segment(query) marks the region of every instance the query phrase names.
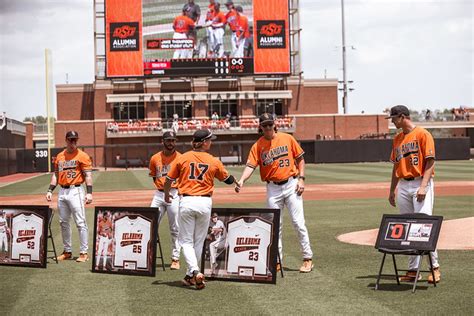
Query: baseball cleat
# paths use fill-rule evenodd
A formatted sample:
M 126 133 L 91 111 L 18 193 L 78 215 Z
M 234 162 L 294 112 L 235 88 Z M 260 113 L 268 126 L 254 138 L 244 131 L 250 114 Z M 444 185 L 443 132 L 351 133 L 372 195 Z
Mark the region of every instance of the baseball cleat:
M 72 254 L 73 253 L 69 252 L 64 251 L 61 255 L 56 258 L 59 261 L 68 260 L 72 259 Z
M 407 271 L 405 275 L 399 277 L 399 281 L 404 282 L 414 282 L 416 278 L 416 271 Z M 422 279 L 422 275 L 420 274 L 419 273 L 418 280 L 418 281 Z
M 301 266 L 299 271 L 302 273 L 307 273 L 311 272 L 314 267 L 313 262 L 312 264 L 312 259 L 304 259 L 302 266 Z
M 81 253 L 79 257 L 76 260 L 76 262 L 87 262 L 89 259 L 89 257 L 87 253 Z
M 180 264 L 179 260 L 175 260 L 173 259 L 171 263 L 170 268 L 172 270 L 179 270 L 180 268 Z
M 182 281 L 183 286 L 191 286 L 195 285 L 195 281 L 193 277 L 186 275 L 185 275 L 184 279 Z
M 276 265 L 276 272 L 280 272 L 281 270 L 281 265 L 282 264 L 278 263 Z
M 441 275 L 439 267 L 435 268 L 433 268 L 433 272 L 435 277 L 435 282 L 433 281 L 433 277 L 431 273 L 429 274 L 428 279 L 428 283 L 432 284 L 436 282 L 437 283 L 439 283 L 441 278 Z
M 205 288 L 205 278 L 204 274 L 200 273 L 196 273 L 194 277 L 195 282 L 195 286 L 197 290 L 200 290 Z

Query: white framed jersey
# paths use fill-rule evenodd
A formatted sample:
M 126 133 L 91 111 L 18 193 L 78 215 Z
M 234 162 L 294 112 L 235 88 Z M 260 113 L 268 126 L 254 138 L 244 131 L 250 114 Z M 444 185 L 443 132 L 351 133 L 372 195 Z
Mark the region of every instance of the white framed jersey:
M 136 218 L 125 216 L 115 221 L 115 230 L 114 234 L 115 246 L 114 267 L 122 267 L 125 269 L 148 269 L 148 249 L 152 237 L 150 221 L 140 216 L 136 216 Z
M 239 273 L 243 267 L 247 271 L 253 270 L 253 274 L 266 275 L 268 271 L 270 247 L 272 243 L 272 224 L 269 223 L 259 218 L 251 217 L 241 217 L 227 223 L 227 242 L 228 248 L 227 257 L 227 273 Z M 248 221 L 253 218 L 253 221 Z
M 12 221 L 12 231 L 11 254 L 11 259 L 23 262 L 40 261 L 41 242 L 43 231 L 44 219 L 34 214 L 27 215 L 22 213 L 14 217 Z

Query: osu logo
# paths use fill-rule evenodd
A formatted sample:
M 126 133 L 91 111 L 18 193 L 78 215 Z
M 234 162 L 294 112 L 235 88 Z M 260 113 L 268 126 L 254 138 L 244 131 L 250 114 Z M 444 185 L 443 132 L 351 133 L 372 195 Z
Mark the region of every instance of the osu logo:
M 124 26 L 115 29 L 113 35 L 113 37 L 117 37 L 123 39 L 134 36 L 136 29 L 136 27 L 134 27 L 127 25 L 122 25 Z
M 148 41 L 147 43 L 147 47 L 150 48 L 159 48 L 160 44 L 160 42 L 155 40 L 151 41 Z
M 270 24 L 263 25 L 259 33 L 267 36 L 272 36 L 280 34 L 282 30 L 282 26 L 274 23 L 268 23 Z

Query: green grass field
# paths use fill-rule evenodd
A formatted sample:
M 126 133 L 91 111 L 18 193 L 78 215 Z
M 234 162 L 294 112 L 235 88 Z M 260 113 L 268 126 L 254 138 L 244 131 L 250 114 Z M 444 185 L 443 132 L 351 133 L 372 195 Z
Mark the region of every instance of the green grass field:
M 285 210 L 284 227 L 284 257 L 285 277 L 277 279 L 277 285 L 254 284 L 216 281 L 209 282 L 205 290 L 199 291 L 182 287 L 179 281 L 184 275 L 184 267 L 179 271 L 162 270 L 158 265 L 156 278 L 97 274 L 91 273 L 91 262 L 84 264 L 68 261 L 57 264 L 50 260 L 47 269 L 37 269 L 0 266 L 0 313 L 6 315 L 33 314 L 238 314 L 247 315 L 352 314 L 406 314 L 410 313 L 472 315 L 474 311 L 472 300 L 474 272 L 474 251 L 439 251 L 442 281 L 436 289 L 427 283 L 425 274 L 415 294 L 411 294 L 411 284 L 396 285 L 395 280 L 382 279 L 380 292 L 373 289 L 382 255 L 372 247 L 343 244 L 335 239 L 339 234 L 378 227 L 382 214 L 398 212 L 383 199 L 359 199 L 350 201 L 305 201 L 305 215 L 314 253 L 315 270 L 307 275 L 298 272 L 301 260 L 296 237 Z M 348 183 L 374 181 L 390 181 L 390 165 L 386 163 L 370 164 L 308 165 L 307 183 Z M 107 191 L 131 189 L 153 189 L 145 170 L 124 172 L 96 172 L 95 191 Z M 474 216 L 474 195 L 469 196 L 435 197 L 435 214 L 444 216 L 445 220 Z M 468 161 L 437 162 L 436 181 L 455 180 L 473 180 L 473 163 Z M 45 175 L 31 180 L 0 188 L 1 196 L 42 193 L 46 190 L 49 176 Z M 160 226 L 160 234 L 166 259 L 170 256 L 168 224 Z M 54 238 L 61 251 L 61 237 L 58 221 L 56 216 L 52 224 Z M 254 204 L 216 204 L 215 207 L 263 207 L 265 202 Z M 93 208 L 87 208 L 87 214 L 92 242 Z M 72 224 L 75 255 L 78 251 L 77 231 Z M 402 256 L 397 259 L 400 268 L 405 268 L 407 259 Z M 392 273 L 392 264 L 386 264 L 385 273 Z M 239 176 L 242 167 L 234 169 Z M 258 178 L 254 176 L 253 183 L 259 183 Z

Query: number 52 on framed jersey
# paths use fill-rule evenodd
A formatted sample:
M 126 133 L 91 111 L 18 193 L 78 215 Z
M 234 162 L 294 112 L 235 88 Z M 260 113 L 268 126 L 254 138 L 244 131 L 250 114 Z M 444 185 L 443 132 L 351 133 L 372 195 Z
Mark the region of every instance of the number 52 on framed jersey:
M 0 265 L 10 265 L 30 267 L 46 268 L 47 262 L 47 244 L 50 210 L 48 206 L 26 206 L 16 205 L 14 206 L 0 205 Z
M 208 230 L 208 234 L 204 244 L 201 263 L 201 269 L 207 278 L 221 280 L 266 283 L 276 283 L 276 270 L 279 222 L 280 218 L 280 209 L 250 209 L 228 208 L 213 208 Z
M 156 268 L 156 257 L 158 208 L 138 207 L 96 207 L 94 221 L 94 235 L 92 268 L 92 272 L 138 275 L 155 277 Z

